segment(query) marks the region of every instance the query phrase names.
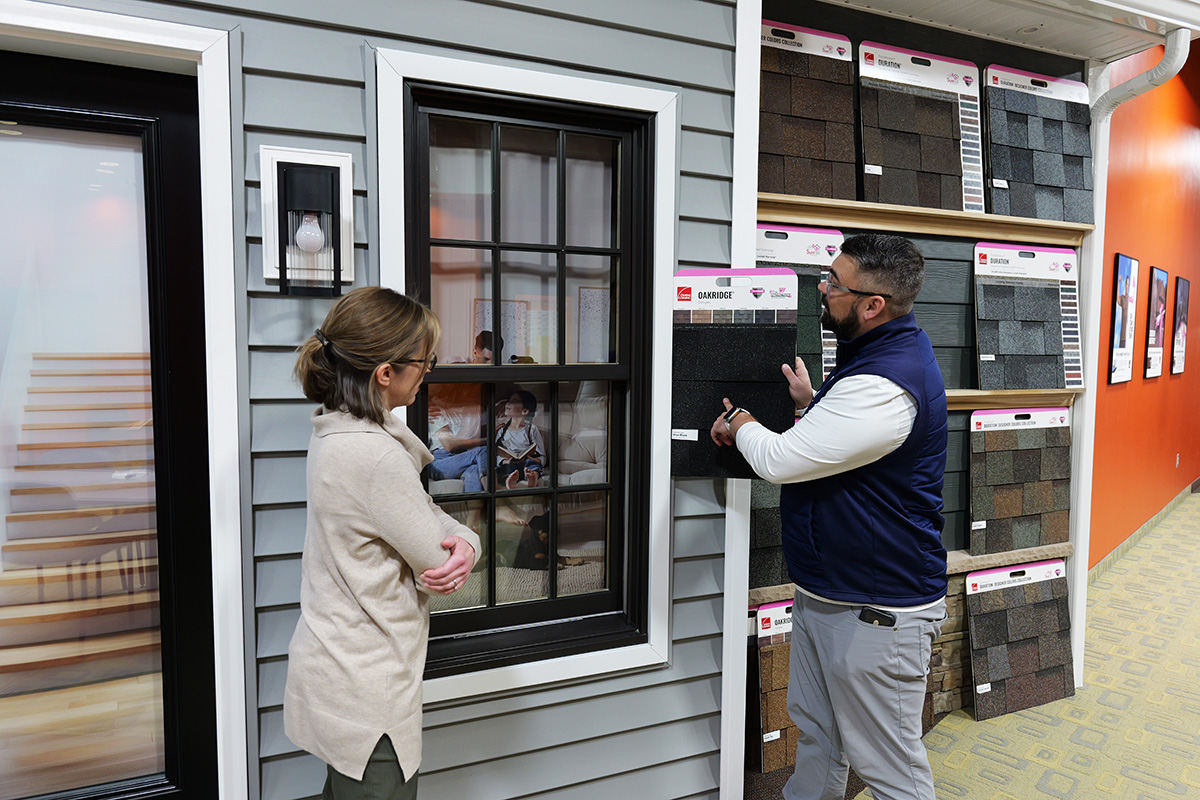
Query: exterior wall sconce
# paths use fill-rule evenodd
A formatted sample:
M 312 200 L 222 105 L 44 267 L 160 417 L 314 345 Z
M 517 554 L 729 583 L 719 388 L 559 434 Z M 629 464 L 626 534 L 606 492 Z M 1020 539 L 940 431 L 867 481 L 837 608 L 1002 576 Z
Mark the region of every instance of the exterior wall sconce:
M 349 154 L 276 147 L 265 145 L 260 147 L 260 159 L 264 278 L 277 280 L 281 295 L 339 296 L 343 283 L 353 283 L 353 225 L 352 158 Z

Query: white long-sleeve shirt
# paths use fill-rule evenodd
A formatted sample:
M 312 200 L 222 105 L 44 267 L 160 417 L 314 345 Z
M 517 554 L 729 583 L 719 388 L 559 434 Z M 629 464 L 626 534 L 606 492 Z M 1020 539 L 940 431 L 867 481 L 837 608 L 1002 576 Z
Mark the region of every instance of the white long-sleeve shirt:
M 776 433 L 753 421 L 741 426 L 736 435 L 736 445 L 757 474 L 772 483 L 779 484 L 813 480 L 852 470 L 873 462 L 897 449 L 911 432 L 917 412 L 915 400 L 895 382 L 877 375 L 853 375 L 838 381 L 821 400 L 787 431 Z
M 791 483 L 819 479 L 851 470 L 873 462 L 896 450 L 910 434 L 916 417 L 917 408 L 914 398 L 893 381 L 876 375 L 855 375 L 840 380 L 790 430 L 776 434 L 754 420 L 738 428 L 735 443 L 757 475 L 773 483 Z M 827 603 L 849 606 L 860 604 L 827 599 L 797 586 L 803 594 Z M 938 601 L 918 606 L 910 607 L 873 606 L 882 610 L 915 611 L 930 607 Z

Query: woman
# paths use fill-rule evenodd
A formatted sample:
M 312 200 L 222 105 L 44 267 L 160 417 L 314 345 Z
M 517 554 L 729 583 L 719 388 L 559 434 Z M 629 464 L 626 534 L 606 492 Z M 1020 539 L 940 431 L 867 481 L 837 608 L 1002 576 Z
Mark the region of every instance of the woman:
M 415 798 L 421 754 L 421 701 L 429 622 L 427 593 L 453 594 L 467 579 L 480 545 L 478 536 L 439 509 L 424 491 L 418 473 L 433 458 L 426 447 L 390 409 L 412 404 L 427 372 L 432 369 L 441 328 L 432 310 L 387 288 L 371 287 L 354 291 L 338 301 L 314 335 L 301 347 L 295 371 L 307 398 L 322 405 L 312 416 L 314 427 L 307 458 L 307 525 L 302 568 L 301 613 L 290 647 L 284 706 L 285 732 L 294 743 L 327 762 L 326 800 Z

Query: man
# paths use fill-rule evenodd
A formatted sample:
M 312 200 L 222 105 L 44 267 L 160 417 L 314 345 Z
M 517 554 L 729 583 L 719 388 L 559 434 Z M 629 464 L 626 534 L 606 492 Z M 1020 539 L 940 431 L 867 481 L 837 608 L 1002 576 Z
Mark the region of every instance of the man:
M 771 432 L 725 399 L 726 413 L 717 417 L 710 435 L 718 445 L 735 444 L 760 476 L 780 485 L 783 546 L 791 580 L 798 586 L 794 601 L 788 708 L 799 729 L 795 773 L 783 789 L 787 800 L 842 800 L 850 765 L 880 800 L 934 800 L 932 776 L 921 738 L 923 702 L 931 648 L 945 618 L 946 554 L 940 536 L 943 525 L 941 496 L 947 448 L 947 405 L 942 377 L 927 336 L 916 324 L 911 308 L 924 280 L 924 260 L 913 244 L 902 237 L 868 234 L 847 239 L 822 284 L 822 325 L 838 337 L 837 365 L 815 397 L 803 361 L 782 368 L 793 401 L 808 408 L 793 428 L 781 434 Z

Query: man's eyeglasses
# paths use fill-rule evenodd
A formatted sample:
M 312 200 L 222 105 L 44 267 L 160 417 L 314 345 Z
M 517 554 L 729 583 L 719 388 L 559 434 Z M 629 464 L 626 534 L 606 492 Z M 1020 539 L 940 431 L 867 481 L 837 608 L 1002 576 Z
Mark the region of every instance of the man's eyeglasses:
M 435 368 L 438 362 L 438 358 L 435 353 L 430 359 L 409 359 L 400 361 L 399 363 L 421 363 L 426 364 L 426 370 L 430 371 Z
M 834 283 L 831 279 L 826 278 L 825 282 L 827 287 L 826 293 L 827 297 L 831 289 L 861 296 L 868 297 L 877 296 L 890 299 L 893 295 L 881 292 L 857 290 Z

